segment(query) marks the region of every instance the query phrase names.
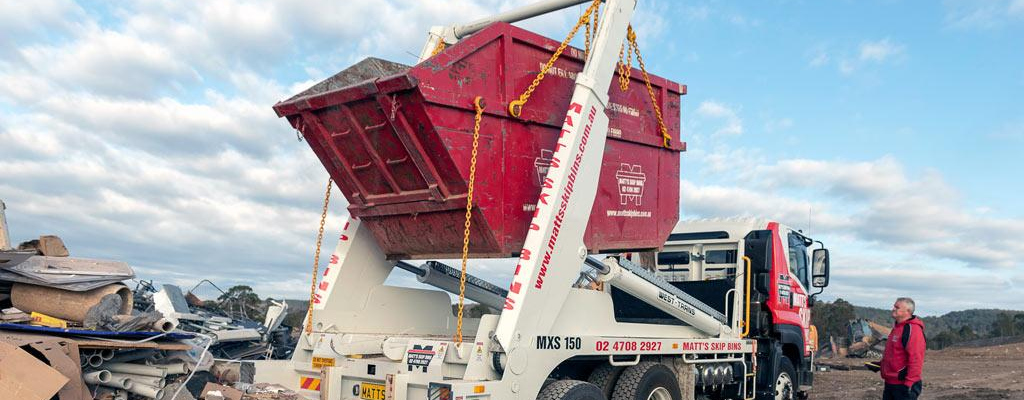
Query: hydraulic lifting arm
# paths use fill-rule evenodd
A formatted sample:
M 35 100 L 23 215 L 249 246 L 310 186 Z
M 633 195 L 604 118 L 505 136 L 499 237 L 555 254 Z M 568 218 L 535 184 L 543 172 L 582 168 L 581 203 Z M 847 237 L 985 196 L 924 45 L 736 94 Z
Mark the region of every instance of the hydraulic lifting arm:
M 476 32 L 495 22 L 503 22 L 512 23 L 584 3 L 588 3 L 593 0 L 547 0 L 531 4 L 520 8 L 484 18 L 463 25 L 435 26 L 430 29 L 428 39 L 421 52 L 420 62 L 430 57 L 441 42 L 447 45 L 453 44 L 464 37 Z
M 497 341 L 508 352 L 510 359 L 516 358 L 516 348 L 529 345 L 530 337 L 549 331 L 557 315 L 550 311 L 552 306 L 563 304 L 587 256 L 583 238 L 595 198 L 605 146 L 609 119 L 605 111 L 608 105 L 608 92 L 616 65 L 619 47 L 626 37 L 627 28 L 636 4 L 636 0 L 608 0 L 604 9 L 594 44 L 583 69 L 576 77 L 574 90 L 554 152 L 550 168 L 542 184 L 535 214 L 530 226 L 496 332 Z

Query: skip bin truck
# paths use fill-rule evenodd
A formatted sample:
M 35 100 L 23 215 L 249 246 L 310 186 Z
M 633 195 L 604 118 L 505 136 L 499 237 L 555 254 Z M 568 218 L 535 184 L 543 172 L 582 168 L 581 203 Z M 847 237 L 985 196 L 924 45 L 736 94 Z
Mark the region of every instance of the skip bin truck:
M 646 73 L 630 22 L 636 0 L 591 1 L 572 32 L 586 32 L 585 49 L 567 46 L 572 34 L 561 43 L 508 24 L 520 19 L 583 2 L 548 1 L 466 25 L 433 29 L 420 64 L 410 66 L 369 58 L 273 107 L 303 136 L 347 199 L 349 216 L 312 299 L 312 310 L 292 359 L 257 363 L 256 381 L 282 383 L 311 398 L 338 399 L 692 399 L 696 398 L 785 399 L 805 397 L 813 380 L 809 341 L 811 289 L 828 285 L 828 251 L 804 234 L 776 222 L 750 219 L 679 221 L 680 102 L 687 86 Z M 465 259 L 510 257 L 517 261 L 507 290 L 472 274 Z M 407 273 L 438 290 L 384 285 L 391 273 Z M 471 318 L 463 314 L 461 298 L 501 311 Z M 453 314 L 449 292 L 460 296 L 459 311 Z M 462 258 L 461 268 L 432 260 Z

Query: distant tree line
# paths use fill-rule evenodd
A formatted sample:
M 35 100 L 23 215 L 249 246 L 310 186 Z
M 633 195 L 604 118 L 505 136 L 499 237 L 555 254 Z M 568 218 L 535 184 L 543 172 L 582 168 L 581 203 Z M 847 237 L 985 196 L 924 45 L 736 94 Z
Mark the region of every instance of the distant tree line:
M 979 339 L 990 338 L 1008 337 L 1024 335 L 1024 313 L 1013 314 L 1006 312 L 1002 312 L 997 315 L 995 320 L 992 324 L 987 335 L 978 335 L 969 325 L 963 325 L 958 329 L 947 329 L 929 338 L 928 343 L 928 347 L 932 349 L 940 349 L 960 343 Z
M 1015 311 L 995 310 L 966 310 L 953 312 L 937 317 L 924 317 L 928 348 L 933 349 L 940 349 L 964 342 L 981 339 L 1018 336 L 1024 335 L 1024 313 Z M 848 322 L 858 318 L 864 318 L 889 327 L 892 323 L 887 310 L 875 308 L 856 306 L 838 297 L 834 302 L 815 301 L 812 311 L 812 322 L 818 330 L 819 346 L 827 343 L 830 337 L 845 338 L 849 337 Z

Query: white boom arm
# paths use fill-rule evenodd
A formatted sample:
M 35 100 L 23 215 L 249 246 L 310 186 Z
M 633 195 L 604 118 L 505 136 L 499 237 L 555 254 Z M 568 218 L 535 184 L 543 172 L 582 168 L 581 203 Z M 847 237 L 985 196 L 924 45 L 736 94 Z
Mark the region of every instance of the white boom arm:
M 725 324 L 726 317 L 684 292 L 678 290 L 652 273 L 639 268 L 630 269 L 621 264 L 629 261 L 609 257 L 603 261 L 609 272 L 599 275 L 600 280 L 617 287 L 634 296 L 645 301 L 652 306 L 700 330 L 713 336 L 718 336 L 724 331 L 732 330 Z M 661 286 L 656 282 L 661 281 Z
M 421 52 L 420 61 L 429 58 L 439 42 L 443 41 L 447 44 L 453 44 L 464 37 L 480 30 L 492 23 L 501 21 L 511 23 L 523 20 L 584 3 L 588 3 L 592 0 L 545 0 L 513 10 L 487 17 L 462 25 L 440 26 L 435 26 L 430 29 L 428 39 Z
M 9 232 L 7 226 L 5 212 L 5 205 L 1 199 L 0 202 L 0 250 L 6 250 L 11 249 L 11 245 L 10 241 Z
M 496 332 L 497 341 L 507 351 L 511 364 L 516 362 L 517 348 L 528 346 L 531 337 L 549 332 L 557 314 L 549 311 L 552 306 L 563 304 L 587 255 L 583 239 L 596 195 L 608 128 L 607 104 L 608 92 L 616 65 L 619 47 L 626 37 L 627 28 L 636 4 L 636 0 L 609 0 L 600 19 L 600 26 L 584 68 L 576 77 L 574 92 L 552 158 L 551 166 L 543 183 L 534 215 Z

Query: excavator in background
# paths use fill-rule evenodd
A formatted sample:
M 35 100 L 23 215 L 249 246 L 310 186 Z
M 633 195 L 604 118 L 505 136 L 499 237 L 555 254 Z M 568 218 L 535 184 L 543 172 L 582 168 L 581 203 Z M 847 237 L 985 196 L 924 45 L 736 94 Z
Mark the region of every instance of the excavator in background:
M 853 357 L 875 359 L 880 359 L 884 351 L 887 339 L 891 331 L 891 328 L 863 318 L 850 320 L 848 324 L 848 337 L 851 343 L 847 348 L 847 357 Z

